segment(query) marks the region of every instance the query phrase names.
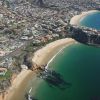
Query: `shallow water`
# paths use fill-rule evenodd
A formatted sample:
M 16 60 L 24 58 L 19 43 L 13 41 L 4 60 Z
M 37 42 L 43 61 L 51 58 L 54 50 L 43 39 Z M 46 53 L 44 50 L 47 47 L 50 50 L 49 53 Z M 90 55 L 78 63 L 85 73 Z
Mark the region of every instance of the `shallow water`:
M 50 66 L 49 69 L 53 69 L 54 70 L 58 73 L 60 73 L 65 81 L 71 84 L 71 85 L 64 90 L 62 90 L 58 87 L 54 86 L 50 86 L 47 82 L 41 79 L 37 78 L 37 80 L 32 82 L 32 86 L 37 88 L 31 92 L 31 96 L 32 95 L 39 100 L 100 100 L 100 58 L 100 48 L 98 48 L 77 43 L 78 44 L 73 44 L 67 47 L 60 52 L 49 65 Z
M 32 95 L 39 100 L 100 100 L 100 48 L 95 47 L 91 46 L 84 45 L 79 43 L 75 44 L 73 44 L 65 48 L 54 58 L 52 62 L 50 62 L 49 67 L 50 70 L 53 70 L 60 74 L 62 76 L 63 80 L 67 82 L 67 87 L 64 88 L 66 89 L 61 89 L 60 87 L 50 84 L 48 84 L 48 82 L 42 79 L 38 78 L 34 79 L 36 80 L 34 81 L 31 80 L 30 84 L 31 82 L 30 88 L 32 85 L 33 89 L 30 95 Z M 99 12 L 92 13 L 84 17 L 80 20 L 80 25 L 83 26 L 94 28 L 98 30 L 100 30 L 100 12 L 98 11 Z M 68 85 L 69 84 L 71 85 Z
M 83 26 L 89 27 L 92 28 L 99 30 L 100 30 L 100 11 L 96 11 L 98 12 L 94 12 L 84 17 L 80 20 L 80 25 Z

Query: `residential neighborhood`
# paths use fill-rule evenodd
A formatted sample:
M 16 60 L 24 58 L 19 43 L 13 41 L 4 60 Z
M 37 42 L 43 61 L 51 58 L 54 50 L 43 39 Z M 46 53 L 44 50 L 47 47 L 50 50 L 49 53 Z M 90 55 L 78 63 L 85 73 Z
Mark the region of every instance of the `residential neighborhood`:
M 68 37 L 70 37 L 68 28 L 69 26 L 70 19 L 74 16 L 81 13 L 82 12 L 86 12 L 84 11 L 91 10 L 100 9 L 100 0 L 43 0 L 44 2 L 44 6 L 42 7 L 33 0 L 0 0 L 0 92 L 3 90 L 8 89 L 11 84 L 12 77 L 15 75 L 16 76 L 24 69 L 29 69 L 29 65 L 28 67 L 27 64 L 24 63 L 24 59 L 27 54 L 27 58 L 29 58 L 33 56 L 35 52 L 36 51 L 43 47 L 47 44 L 56 40 Z M 31 65 L 32 65 L 32 61 L 31 61 L 27 63 Z M 87 32 L 86 28 L 85 30 L 84 28 L 83 31 Z M 76 25 L 75 28 L 77 27 Z

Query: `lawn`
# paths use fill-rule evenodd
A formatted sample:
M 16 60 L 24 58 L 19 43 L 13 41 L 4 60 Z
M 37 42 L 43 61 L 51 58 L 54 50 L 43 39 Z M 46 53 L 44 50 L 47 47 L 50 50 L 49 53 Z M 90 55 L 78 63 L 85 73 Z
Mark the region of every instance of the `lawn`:
M 11 70 L 8 70 L 4 76 L 2 75 L 0 75 L 0 80 L 9 79 L 10 78 L 12 74 Z

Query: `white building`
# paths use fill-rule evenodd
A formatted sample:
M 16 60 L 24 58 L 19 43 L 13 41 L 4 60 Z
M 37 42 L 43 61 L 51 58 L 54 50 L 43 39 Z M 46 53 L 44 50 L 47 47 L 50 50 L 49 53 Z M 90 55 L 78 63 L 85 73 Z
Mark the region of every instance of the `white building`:
M 4 76 L 6 74 L 7 70 L 6 68 L 0 68 L 0 76 Z

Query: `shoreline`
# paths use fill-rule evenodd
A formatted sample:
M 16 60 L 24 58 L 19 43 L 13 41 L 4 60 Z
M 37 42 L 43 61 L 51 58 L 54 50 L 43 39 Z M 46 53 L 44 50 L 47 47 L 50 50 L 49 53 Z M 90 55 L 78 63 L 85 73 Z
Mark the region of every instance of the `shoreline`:
M 97 12 L 99 11 L 97 10 L 89 10 L 91 11 L 83 12 L 81 14 L 73 16 L 71 19 L 70 24 L 73 25 L 78 25 L 79 27 L 79 24 L 80 20 L 84 18 L 86 16 L 92 13 Z
M 51 58 L 47 64 L 46 69 L 50 66 L 49 65 L 59 53 L 63 50 L 66 46 L 64 47 L 60 50 Z
M 50 59 L 47 64 L 46 68 L 48 68 L 50 63 L 54 60 L 55 57 L 65 48 L 66 48 L 67 45 L 71 45 L 69 44 L 68 44 L 62 48 Z
M 67 46 L 71 44 L 76 43 L 76 41 L 70 38 L 65 38 L 67 39 L 63 39 L 57 40 L 48 44 L 44 47 L 40 49 L 35 52 L 33 57 L 32 60 L 34 62 L 39 65 L 43 65 L 47 64 L 48 65 L 58 53 L 62 50 Z M 25 91 L 25 86 L 26 88 L 30 80 L 35 74 L 33 71 L 29 70 L 22 70 L 22 72 L 17 76 L 13 82 L 11 87 L 9 88 L 7 92 L 8 92 L 6 95 L 4 100 L 22 100 L 24 99 L 24 95 L 26 90 Z

